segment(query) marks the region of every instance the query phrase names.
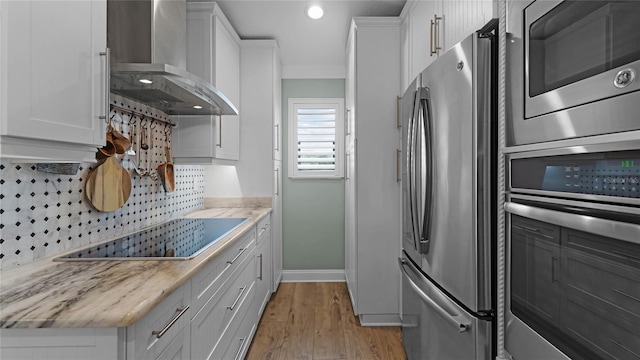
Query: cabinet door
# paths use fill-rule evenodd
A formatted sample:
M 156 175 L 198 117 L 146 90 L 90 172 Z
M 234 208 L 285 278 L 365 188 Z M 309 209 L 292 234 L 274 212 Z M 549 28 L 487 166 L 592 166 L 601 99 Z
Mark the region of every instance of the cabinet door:
M 347 48 L 347 76 L 345 80 L 346 89 L 345 98 L 345 135 L 346 139 L 345 143 L 345 147 L 351 147 L 356 136 L 355 133 L 355 126 L 354 121 L 355 117 L 356 77 L 355 69 L 356 55 L 355 46 L 356 48 L 356 35 L 357 29 L 353 28 L 351 32 Z
M 281 161 L 282 159 L 282 123 L 281 125 L 282 113 L 281 88 L 281 63 L 279 53 L 279 51 L 274 51 L 273 76 L 274 74 L 273 85 L 273 112 L 274 134 L 273 144 L 274 154 L 274 160 Z
M 358 314 L 356 292 L 357 286 L 356 279 L 357 257 L 357 236 L 356 231 L 357 227 L 356 220 L 356 196 L 355 161 L 356 158 L 355 145 L 348 149 L 346 155 L 345 197 L 345 275 L 355 315 Z
M 271 271 L 270 267 L 271 263 L 271 216 L 268 215 L 259 220 L 256 227 L 257 231 L 257 240 L 256 245 L 257 249 L 256 254 L 256 296 L 257 300 L 256 303 L 258 316 L 262 313 L 263 309 L 271 294 Z
M 100 116 L 106 117 L 109 111 L 108 106 L 106 39 L 106 1 L 8 1 L 1 4 L 2 20 L 2 86 L 3 110 L 1 134 L 16 137 L 92 146 L 103 146 L 106 124 Z
M 405 16 L 407 17 L 402 18 L 401 27 L 401 43 L 400 64 L 401 62 L 400 77 L 401 84 L 400 86 L 401 92 L 405 91 L 413 79 L 410 74 L 411 73 L 410 64 L 411 46 L 410 42 L 411 38 L 410 33 L 410 16 Z
M 457 0 L 442 0 L 442 5 L 443 21 L 441 25 L 441 40 L 443 51 L 445 51 L 471 34 L 484 26 L 493 16 L 493 12 L 494 0 L 467 0 L 463 1 Z
M 257 300 L 256 303 L 258 320 L 271 296 L 271 287 L 272 283 L 271 276 L 271 228 L 269 222 L 264 226 L 258 225 L 258 234 L 259 232 L 256 259 L 256 296 Z
M 272 290 L 274 293 L 277 289 L 282 276 L 283 265 L 282 264 L 282 164 L 279 160 L 274 163 L 274 191 L 272 199 L 272 215 L 271 213 L 272 243 L 272 262 L 271 264 L 273 285 Z
M 214 29 L 215 37 L 215 78 L 213 82 L 216 88 L 222 92 L 239 110 L 240 108 L 240 50 L 239 45 L 234 37 L 235 33 L 231 33 L 219 16 L 215 16 L 214 21 L 215 25 Z M 216 159 L 239 160 L 239 130 L 240 128 L 238 115 L 229 115 L 217 118 L 217 137 L 215 151 Z
M 438 45 L 441 41 L 441 32 L 443 19 L 442 20 L 441 5 L 440 1 L 417 1 L 414 9 L 410 12 L 411 52 L 411 68 L 410 79 L 414 79 L 430 64 L 434 61 L 441 52 Z
M 219 90 L 239 109 L 240 103 L 240 57 L 239 38 L 215 3 L 189 3 L 187 15 L 187 70 L 209 82 Z M 183 116 L 177 118 L 178 125 L 173 132 L 173 154 L 175 163 L 202 164 L 211 164 L 215 159 L 239 160 L 239 115 L 226 115 L 221 117 L 217 116 Z
M 190 360 L 190 326 L 185 326 L 171 343 L 167 347 L 155 360 Z

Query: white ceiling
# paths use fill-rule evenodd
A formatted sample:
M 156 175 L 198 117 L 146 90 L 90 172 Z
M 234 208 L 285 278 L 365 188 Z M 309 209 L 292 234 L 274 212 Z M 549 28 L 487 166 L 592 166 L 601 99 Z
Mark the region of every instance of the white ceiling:
M 358 16 L 398 16 L 407 0 L 223 0 L 216 1 L 242 39 L 275 39 L 279 44 L 283 69 L 283 78 L 345 78 L 346 60 L 345 49 L 351 18 Z M 325 15 L 321 20 L 312 20 L 305 15 L 304 10 L 311 2 L 323 4 Z

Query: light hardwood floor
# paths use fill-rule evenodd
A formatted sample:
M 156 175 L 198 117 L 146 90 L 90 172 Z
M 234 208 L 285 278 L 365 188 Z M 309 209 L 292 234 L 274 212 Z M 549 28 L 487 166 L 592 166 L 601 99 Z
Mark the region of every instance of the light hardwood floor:
M 399 327 L 362 327 L 353 312 L 347 289 L 345 283 L 282 283 L 267 305 L 246 358 L 248 360 L 262 359 L 285 360 L 293 359 L 300 360 L 338 359 L 385 360 L 404 360 L 406 357 L 401 338 L 401 331 Z

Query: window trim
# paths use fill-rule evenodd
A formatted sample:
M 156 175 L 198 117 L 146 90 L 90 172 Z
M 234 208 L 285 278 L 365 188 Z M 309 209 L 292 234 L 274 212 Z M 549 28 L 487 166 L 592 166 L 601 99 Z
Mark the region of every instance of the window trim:
M 340 179 L 344 177 L 344 98 L 288 98 L 288 105 L 288 177 L 294 179 Z M 299 171 L 297 165 L 297 144 L 298 140 L 297 133 L 297 118 L 295 110 L 298 106 L 335 108 L 336 112 L 335 127 L 335 170 L 331 171 Z

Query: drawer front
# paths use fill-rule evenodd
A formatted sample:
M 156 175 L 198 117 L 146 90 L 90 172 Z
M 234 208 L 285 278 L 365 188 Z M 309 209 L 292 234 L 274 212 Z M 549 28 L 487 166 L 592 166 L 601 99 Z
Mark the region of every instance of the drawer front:
M 190 314 L 190 282 L 188 282 L 172 293 L 141 320 L 128 328 L 127 335 L 127 340 L 130 345 L 127 351 L 132 351 L 133 358 L 138 359 L 156 359 L 178 335 L 184 327 L 189 324 Z
M 222 285 L 229 277 L 247 257 L 250 249 L 255 246 L 255 229 L 251 228 L 238 240 L 214 259 L 202 270 L 197 273 L 192 279 L 192 305 L 193 309 L 192 316 L 196 316 L 204 304 L 220 289 Z
M 212 355 L 215 350 L 220 347 L 222 337 L 226 330 L 238 315 L 236 315 L 246 310 L 243 305 L 246 301 L 248 295 L 254 296 L 255 260 L 255 247 L 249 251 L 248 256 L 240 266 L 240 267 L 211 299 L 191 322 L 192 344 L 192 354 L 194 359 L 219 359 Z
M 158 357 L 156 360 L 187 360 L 191 359 L 190 352 L 190 326 L 185 326 L 176 337 Z
M 253 318 L 249 315 L 246 315 L 232 338 L 222 359 L 225 360 L 240 360 L 244 359 L 250 346 L 252 338 L 257 326 L 257 322 L 250 320 Z
M 270 219 L 271 219 L 270 215 L 268 215 L 263 218 L 257 223 L 257 246 L 260 246 L 264 240 L 265 239 L 269 237 L 270 237 L 271 232 L 270 223 Z
M 252 310 L 254 306 L 255 296 L 255 284 L 250 290 L 250 292 L 244 300 L 237 314 L 223 336 L 211 359 L 219 360 L 239 360 L 243 359 L 250 344 L 251 340 L 249 336 L 252 332 L 245 329 L 251 330 L 257 325 Z

